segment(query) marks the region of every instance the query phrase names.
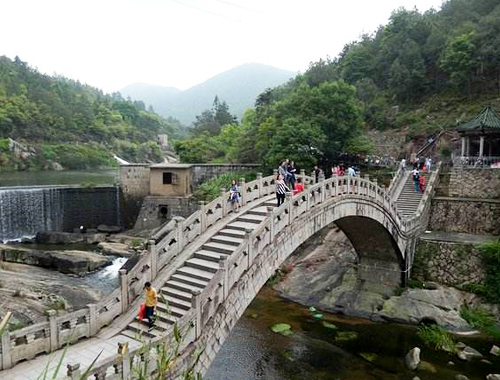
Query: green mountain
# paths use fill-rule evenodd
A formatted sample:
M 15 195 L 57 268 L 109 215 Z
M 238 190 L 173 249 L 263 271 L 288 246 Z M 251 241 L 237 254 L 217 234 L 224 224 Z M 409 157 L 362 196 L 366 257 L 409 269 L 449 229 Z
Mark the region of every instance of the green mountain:
M 163 133 L 174 135 L 179 128 L 179 123 L 172 119 L 166 120 L 153 112 L 146 110 L 144 102 L 124 100 L 119 93 L 108 95 L 97 89 L 79 82 L 60 77 L 55 77 L 42 74 L 17 57 L 13 60 L 1 55 L 0 63 L 0 170 L 25 169 L 38 169 L 52 166 L 56 163 L 70 169 L 114 165 L 113 154 L 134 162 L 151 161 L 155 162 L 161 160 L 161 152 L 155 141 L 157 134 Z M 25 153 L 13 155 L 9 147 L 9 137 L 27 147 Z
M 184 91 L 179 90 L 169 87 L 165 87 L 136 83 L 123 88 L 120 93 L 135 100 L 142 100 L 147 104 L 153 106 L 154 110 L 164 116 L 171 116 L 186 125 L 190 125 L 201 112 L 212 107 L 215 96 L 227 103 L 231 112 L 240 118 L 246 108 L 253 107 L 257 96 L 267 88 L 273 87 L 283 84 L 295 75 L 295 73 L 265 65 L 252 63 L 242 65 L 217 75 L 198 85 Z

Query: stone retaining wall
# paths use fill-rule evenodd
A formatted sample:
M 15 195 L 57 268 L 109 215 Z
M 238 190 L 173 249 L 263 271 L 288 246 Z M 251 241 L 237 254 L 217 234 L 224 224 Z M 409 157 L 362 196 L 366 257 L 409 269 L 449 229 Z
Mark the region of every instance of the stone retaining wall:
M 449 185 L 449 196 L 454 197 L 481 198 L 482 199 L 500 199 L 500 169 L 478 168 L 468 168 L 466 169 L 454 169 L 451 173 Z
M 500 200 L 460 198 L 440 197 L 435 197 L 432 201 L 431 214 L 428 228 L 434 231 L 455 232 L 484 235 L 500 235 Z
M 417 278 L 423 281 L 433 281 L 450 286 L 459 287 L 471 283 L 481 283 L 485 277 L 485 270 L 481 260 L 481 255 L 478 249 L 473 244 L 430 241 L 421 239 L 418 243 L 412 274 L 412 277 Z
M 257 170 L 261 166 L 256 164 L 193 164 L 192 169 L 192 186 L 195 187 L 206 181 L 215 177 L 219 175 L 231 172 L 238 171 Z

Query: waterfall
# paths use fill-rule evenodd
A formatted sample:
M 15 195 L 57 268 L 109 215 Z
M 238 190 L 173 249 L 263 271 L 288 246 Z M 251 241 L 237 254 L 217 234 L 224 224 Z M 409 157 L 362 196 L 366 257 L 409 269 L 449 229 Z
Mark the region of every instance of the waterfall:
M 0 189 L 0 241 L 18 240 L 24 237 L 33 237 L 38 231 L 45 230 L 61 230 L 63 218 L 63 200 L 61 194 L 60 189 L 52 187 L 23 187 L 21 188 L 8 188 Z

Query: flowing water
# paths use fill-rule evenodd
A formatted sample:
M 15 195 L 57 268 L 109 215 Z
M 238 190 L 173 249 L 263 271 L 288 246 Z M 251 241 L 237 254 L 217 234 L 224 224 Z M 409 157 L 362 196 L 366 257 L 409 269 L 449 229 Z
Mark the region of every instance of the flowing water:
M 119 283 L 119 270 L 127 260 L 127 258 L 119 257 L 113 258 L 112 264 L 101 269 L 93 273 L 88 274 L 84 277 L 84 281 L 89 285 L 96 289 L 99 289 L 103 297 L 108 294 L 118 287 Z
M 103 169 L 76 171 L 37 171 L 7 172 L 0 172 L 0 187 L 10 186 L 28 186 L 51 185 L 86 185 L 90 184 L 101 185 L 112 185 L 118 182 L 119 171 L 115 168 L 110 169 Z
M 323 313 L 322 319 L 315 319 L 307 308 L 280 298 L 269 288 L 264 288 L 248 308 L 227 339 L 205 377 L 209 380 L 392 380 L 408 380 L 416 376 L 423 380 L 437 380 L 454 379 L 457 374 L 464 374 L 471 380 L 484 380 L 487 374 L 500 372 L 500 359 L 488 353 L 494 342 L 484 337 L 457 337 L 457 339 L 479 350 L 491 364 L 476 361 L 469 363 L 461 361 L 456 355 L 437 351 L 427 348 L 417 335 L 417 327 L 390 323 L 374 323 L 366 320 Z M 421 370 L 413 372 L 406 369 L 403 358 L 410 349 L 417 346 L 422 349 L 421 360 L 429 363 L 427 371 Z M 270 326 L 277 323 L 286 323 L 292 326 L 293 335 L 284 336 L 270 332 Z

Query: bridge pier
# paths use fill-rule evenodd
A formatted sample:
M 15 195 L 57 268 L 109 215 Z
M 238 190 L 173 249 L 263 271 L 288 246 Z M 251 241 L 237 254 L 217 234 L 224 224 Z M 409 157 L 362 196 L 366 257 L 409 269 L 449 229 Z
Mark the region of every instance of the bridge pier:
M 384 285 L 392 287 L 397 287 L 402 285 L 402 271 L 399 262 L 391 262 L 369 257 L 366 257 L 361 259 L 358 265 L 358 278 L 367 282 Z

